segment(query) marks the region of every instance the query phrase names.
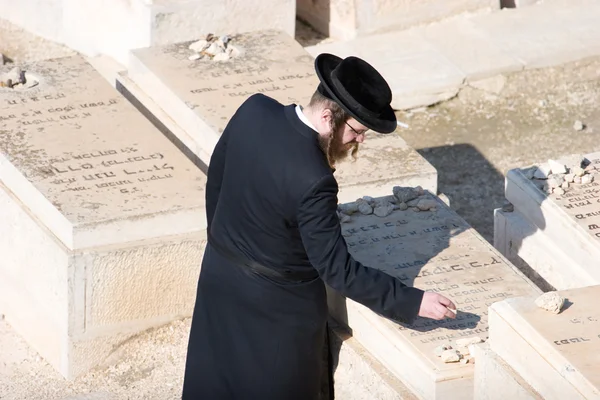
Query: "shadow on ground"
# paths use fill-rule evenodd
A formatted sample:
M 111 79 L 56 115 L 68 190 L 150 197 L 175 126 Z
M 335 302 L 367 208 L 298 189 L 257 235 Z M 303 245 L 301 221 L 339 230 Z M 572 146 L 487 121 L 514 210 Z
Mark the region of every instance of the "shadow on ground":
M 450 200 L 450 206 L 486 239 L 491 243 L 493 242 L 493 210 L 502 206 L 504 199 L 504 177 L 472 144 L 458 144 L 441 146 L 417 150 L 425 159 L 435 167 L 438 172 L 438 191 L 448 196 Z

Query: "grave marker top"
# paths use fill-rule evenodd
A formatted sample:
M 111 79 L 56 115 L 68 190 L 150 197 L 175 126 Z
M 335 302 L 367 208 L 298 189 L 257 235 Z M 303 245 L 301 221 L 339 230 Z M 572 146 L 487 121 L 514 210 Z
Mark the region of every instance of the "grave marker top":
M 382 318 L 383 323 L 395 329 L 400 340 L 407 341 L 434 370 L 447 371 L 468 367 L 460 364 L 445 364 L 433 353 L 436 347 L 445 343 L 454 344 L 456 339 L 478 336 L 484 339 L 488 336 L 487 307 L 492 303 L 511 297 L 539 293 L 538 289 L 479 235 L 461 218 L 436 197 L 426 193 L 425 197 L 437 202 L 437 211 L 414 212 L 410 207 L 407 211 L 396 210 L 387 217 L 355 214 L 350 221 L 342 225 L 342 231 L 352 255 L 359 261 L 370 267 L 377 268 L 397 277 L 407 284 L 424 290 L 437 292 L 447 296 L 457 305 L 458 313 L 456 320 L 436 321 L 419 317 L 412 326 L 403 326 Z
M 564 371 L 563 376 L 580 390 L 587 385 L 597 395 L 600 389 L 600 365 L 598 361 L 598 352 L 600 348 L 600 312 L 597 306 L 597 301 L 600 294 L 600 285 L 586 287 L 557 292 L 566 299 L 567 303 L 560 314 L 554 314 L 536 306 L 533 298 L 515 298 L 496 305 L 493 309 L 522 336 L 538 353 L 558 371 Z
M 69 57 L 30 64 L 22 67 L 30 77 L 38 77 L 40 84 L 26 90 L 0 88 L 0 119 L 2 126 L 0 133 L 0 181 L 13 193 L 69 247 L 97 245 L 122 240 L 133 240 L 161 234 L 181 233 L 200 226 L 203 212 L 205 178 L 202 173 L 146 119 L 114 89 L 82 57 Z M 161 226 L 143 225 L 148 218 L 157 218 L 165 222 L 167 218 L 179 218 Z M 74 239 L 76 229 L 87 230 L 86 238 Z M 98 229 L 101 224 L 107 229 Z
M 584 184 L 573 183 L 564 194 L 552 194 L 548 197 L 553 201 L 582 227 L 587 233 L 598 241 L 600 241 L 600 181 L 593 180 L 593 182 Z M 600 152 L 590 154 L 585 157 L 593 165 L 600 169 Z M 593 174 L 597 180 L 600 177 L 598 173 Z
M 201 148 L 203 153 L 211 154 L 221 133 L 236 110 L 247 98 L 256 93 L 263 93 L 285 105 L 293 103 L 307 105 L 319 82 L 314 69 L 314 58 L 308 53 L 290 36 L 282 32 L 269 30 L 250 32 L 234 36 L 230 44 L 240 51 L 240 55 L 226 61 L 218 61 L 207 59 L 189 60 L 196 52 L 189 47 L 196 42 L 187 42 L 133 50 L 129 75 L 186 133 L 194 144 Z M 342 191 L 346 196 L 340 201 L 350 201 L 367 193 L 374 193 L 377 187 L 393 185 L 400 182 L 404 185 L 422 185 L 433 192 L 437 192 L 437 174 L 434 167 L 410 147 L 397 135 L 379 135 L 369 131 L 369 138 L 359 152 L 357 163 L 341 162 L 336 172 L 341 187 L 371 185 L 362 189 Z
M 215 131 L 221 133 L 236 110 L 247 98 L 256 93 L 263 93 L 285 104 L 304 102 L 308 100 L 317 87 L 319 82 L 314 70 L 314 59 L 291 37 L 283 32 L 267 30 L 251 32 L 233 36 L 231 44 L 242 51 L 240 55 L 228 61 L 200 60 L 188 60 L 194 52 L 189 49 L 190 42 L 132 50 L 135 57 L 155 75 L 182 101 L 193 110 Z

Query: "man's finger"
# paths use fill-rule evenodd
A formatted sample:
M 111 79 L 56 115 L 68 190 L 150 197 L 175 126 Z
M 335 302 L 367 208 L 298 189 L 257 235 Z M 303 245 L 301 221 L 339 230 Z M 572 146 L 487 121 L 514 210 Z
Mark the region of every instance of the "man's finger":
M 449 299 L 443 296 L 440 296 L 439 299 L 439 303 L 440 303 L 445 306 L 452 309 L 456 309 L 456 307 L 453 302 Z
M 439 320 L 440 319 L 442 319 L 445 317 L 453 319 L 455 319 L 457 315 L 445 306 L 441 304 L 437 304 L 436 306 L 436 310 L 440 316 Z

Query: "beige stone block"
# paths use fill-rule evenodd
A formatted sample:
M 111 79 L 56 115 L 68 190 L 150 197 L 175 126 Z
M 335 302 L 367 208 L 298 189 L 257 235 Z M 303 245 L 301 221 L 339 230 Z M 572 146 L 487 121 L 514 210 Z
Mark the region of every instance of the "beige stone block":
M 598 334 L 600 315 L 596 304 L 600 289 L 599 285 L 589 287 L 559 291 L 559 295 L 567 299 L 567 303 L 560 314 L 551 313 L 535 305 L 535 296 L 510 299 L 495 304 L 490 307 L 490 348 L 500 357 L 545 399 L 592 399 L 600 397 L 600 376 L 597 358 L 600 340 Z
M 0 311 L 11 325 L 52 365 L 65 377 L 74 378 L 97 364 L 128 338 L 144 330 L 192 313 L 195 288 L 205 241 L 204 175 L 146 119 L 80 57 L 69 57 L 25 65 L 27 79 L 39 79 L 38 85 L 26 90 L 2 88 L 0 94 L 3 134 L 0 138 L 0 252 Z
M 524 64 L 502 50 L 475 28 L 471 19 L 461 18 L 425 26 L 417 29 L 418 34 L 435 46 L 438 51 L 465 73 L 468 82 L 502 73 L 514 72 L 524 68 Z
M 507 399 L 516 400 L 542 400 L 543 398 L 532 388 L 503 360 L 490 350 L 488 343 L 473 346 L 475 362 L 475 369 L 474 400 L 503 400 Z
M 590 55 L 577 25 L 589 28 L 592 24 L 584 21 L 586 14 L 593 15 L 593 9 L 575 7 L 570 3 L 564 6 L 548 0 L 537 6 L 526 7 L 514 9 L 504 9 L 500 12 L 471 19 L 472 23 L 478 30 L 486 35 L 489 41 L 501 49 L 507 54 L 517 59 L 524 64 L 526 68 L 540 68 L 558 65 L 577 60 Z M 570 8 L 575 8 L 573 14 L 566 11 Z
M 567 255 L 574 262 L 568 265 L 560 266 L 560 274 L 570 279 L 574 272 L 570 266 L 577 266 L 576 273 L 583 277 L 588 276 L 592 278 L 588 285 L 600 279 L 600 272 L 596 266 L 600 256 L 600 210 L 599 194 L 600 182 L 595 181 L 585 184 L 574 183 L 562 194 L 546 194 L 536 187 L 534 180 L 530 180 L 521 169 L 514 169 L 509 171 L 506 178 L 505 195 L 518 211 L 527 218 L 536 229 L 543 232 L 549 244 Z M 594 165 L 600 164 L 600 153 L 594 153 L 584 156 Z M 563 160 L 566 165 L 570 165 L 568 160 Z M 591 173 L 596 176 L 596 171 Z
M 430 23 L 461 14 L 466 13 L 483 13 L 499 9 L 501 3 L 496 0 L 448 0 L 444 1 L 428 0 L 377 0 L 367 1 L 345 0 L 298 0 L 298 16 L 321 32 L 337 39 L 349 39 L 370 34 L 402 30 L 415 26 Z
M 600 279 L 590 274 L 589 270 L 574 262 L 571 257 L 553 244 L 544 231 L 539 229 L 528 220 L 526 216 L 518 211 L 506 212 L 496 209 L 494 213 L 494 247 L 500 251 L 505 257 L 516 265 L 521 261 L 525 262 L 531 269 L 553 287 L 558 290 L 562 290 L 586 286 L 593 284 L 600 284 Z
M 164 125 L 170 127 L 171 133 L 190 151 L 204 163 L 208 163 L 215 145 L 230 118 L 241 104 L 254 93 L 263 93 L 274 98 L 283 104 L 307 104 L 319 84 L 314 69 L 314 59 L 294 40 L 284 33 L 276 31 L 262 31 L 245 34 L 235 39 L 232 43 L 243 51 L 244 55 L 229 61 L 219 62 L 208 60 L 191 61 L 187 58 L 194 52 L 189 49 L 190 41 L 173 45 L 136 50 L 132 52 L 131 67 L 127 75 L 121 74 L 118 79 L 124 90 L 144 107 Z M 390 185 L 411 186 L 420 185 L 433 192 L 437 192 L 437 172 L 425 159 L 407 145 L 398 134 L 384 135 L 369 134 L 365 144 L 360 147 L 357 162 L 341 162 L 336 172 L 340 188 L 340 202 L 351 201 L 365 195 L 385 195 Z
M 375 314 L 367 308 L 349 299 L 345 299 L 331 289 L 328 290 L 330 312 L 335 319 L 348 325 L 356 339 L 411 390 L 421 399 L 465 399 L 473 397 L 473 364 L 445 363 L 433 352 L 438 346 L 447 343 L 455 346 L 457 340 L 478 336 L 483 339 L 488 338 L 487 307 L 505 298 L 542 293 L 532 283 L 479 235 L 461 218 L 441 201 L 430 194 L 424 194 L 425 198 L 435 201 L 436 211 L 397 210 L 386 217 L 356 214 L 350 216 L 350 221 L 342 224 L 342 232 L 352 255 L 367 266 L 379 269 L 415 287 L 444 294 L 458 306 L 457 319 L 438 321 L 419 318 L 411 325 L 399 324 Z
M 68 0 L 27 0 L 16 2 L 5 0 L 0 0 L 0 7 L 4 10 L 2 16 L 12 22 L 46 38 L 63 43 L 86 55 L 91 56 L 102 54 L 111 56 L 123 64 L 127 62 L 128 51 L 132 49 L 181 41 L 192 40 L 211 32 L 218 35 L 231 34 L 260 29 L 280 29 L 293 36 L 295 29 L 296 6 L 294 0 L 262 0 L 258 1 L 238 0 L 224 2 L 203 0 L 114 0 L 92 1 Z

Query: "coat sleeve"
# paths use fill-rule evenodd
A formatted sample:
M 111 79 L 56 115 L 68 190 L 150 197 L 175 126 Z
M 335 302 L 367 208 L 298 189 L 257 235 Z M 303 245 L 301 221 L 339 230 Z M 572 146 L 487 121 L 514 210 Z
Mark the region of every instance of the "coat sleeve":
M 342 235 L 340 223 L 337 214 L 337 184 L 333 176 L 329 175 L 322 178 L 306 192 L 300 202 L 297 216 L 299 229 L 305 249 L 310 261 L 325 283 L 345 296 L 366 306 L 380 315 L 399 322 L 412 323 L 417 316 L 423 296 L 424 291 L 403 284 L 400 280 L 374 268 L 368 268 L 357 261 L 349 254 L 345 240 Z

